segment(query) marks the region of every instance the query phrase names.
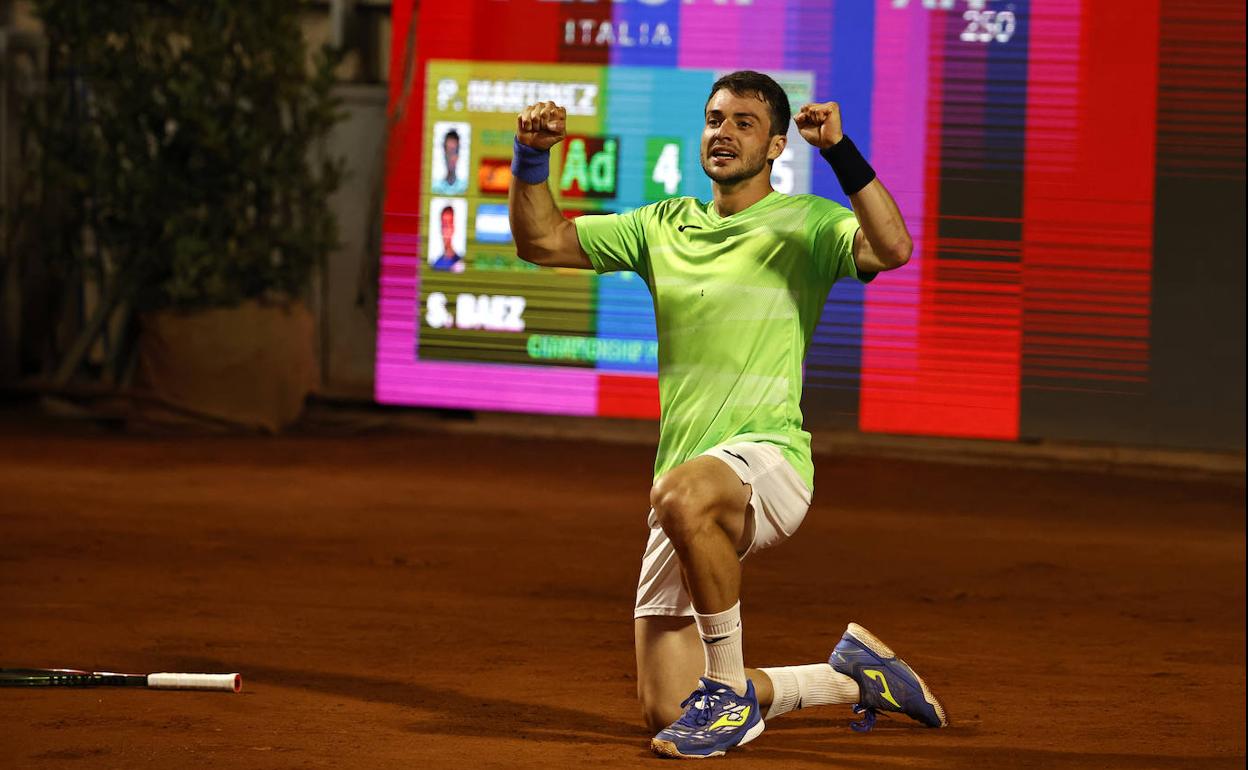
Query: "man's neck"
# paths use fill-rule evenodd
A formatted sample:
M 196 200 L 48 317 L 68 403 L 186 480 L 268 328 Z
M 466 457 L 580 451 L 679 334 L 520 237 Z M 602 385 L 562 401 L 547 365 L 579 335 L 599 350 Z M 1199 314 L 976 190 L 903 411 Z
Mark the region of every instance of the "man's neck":
M 713 197 L 716 210 L 721 217 L 728 217 L 746 209 L 769 195 L 773 190 L 770 180 L 770 165 L 765 171 L 751 178 L 732 185 L 725 185 L 713 182 Z

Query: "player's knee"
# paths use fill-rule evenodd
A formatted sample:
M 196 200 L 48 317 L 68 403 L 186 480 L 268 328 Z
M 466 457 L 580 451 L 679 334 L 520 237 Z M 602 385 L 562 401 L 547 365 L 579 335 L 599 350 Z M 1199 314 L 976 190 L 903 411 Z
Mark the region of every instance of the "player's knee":
M 660 525 L 676 547 L 680 548 L 700 531 L 714 523 L 713 512 L 694 484 L 674 478 L 670 474 L 659 478 L 652 487 L 650 501 Z

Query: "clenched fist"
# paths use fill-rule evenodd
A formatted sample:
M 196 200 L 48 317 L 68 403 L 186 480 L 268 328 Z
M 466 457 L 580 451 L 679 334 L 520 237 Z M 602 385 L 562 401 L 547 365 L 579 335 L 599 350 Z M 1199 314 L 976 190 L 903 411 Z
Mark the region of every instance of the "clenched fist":
M 824 149 L 838 143 L 844 137 L 839 106 L 835 101 L 817 104 L 806 104 L 799 111 L 794 119 L 801 135 L 807 142 L 819 149 Z
M 525 108 L 518 114 L 516 134 L 520 143 L 538 150 L 547 151 L 566 137 L 566 109 L 548 101 L 534 104 Z

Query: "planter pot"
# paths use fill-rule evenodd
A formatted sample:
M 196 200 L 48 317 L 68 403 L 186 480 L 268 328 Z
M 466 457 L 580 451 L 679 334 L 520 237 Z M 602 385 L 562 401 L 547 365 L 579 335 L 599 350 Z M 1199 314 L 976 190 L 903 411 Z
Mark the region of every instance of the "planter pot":
M 192 312 L 162 311 L 142 315 L 139 342 L 138 386 L 153 397 L 179 410 L 252 429 L 276 432 L 298 420 L 306 397 L 314 388 L 318 378 L 313 316 L 301 302 L 273 305 L 250 301 L 237 307 Z

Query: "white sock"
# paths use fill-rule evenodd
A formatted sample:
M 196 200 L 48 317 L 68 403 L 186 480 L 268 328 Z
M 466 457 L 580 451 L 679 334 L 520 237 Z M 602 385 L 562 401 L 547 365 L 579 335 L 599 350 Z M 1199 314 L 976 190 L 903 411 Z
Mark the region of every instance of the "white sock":
M 776 716 L 801 708 L 818 705 L 852 704 L 860 701 L 860 688 L 855 680 L 834 670 L 827 662 L 807 665 L 760 669 L 771 679 L 774 695 L 765 719 L 769 720 Z
M 747 686 L 743 657 L 740 606 L 739 602 L 729 609 L 718 613 L 706 615 L 695 612 L 694 616 L 699 633 L 703 642 L 706 663 L 705 677 L 733 688 L 740 696 L 745 693 Z

